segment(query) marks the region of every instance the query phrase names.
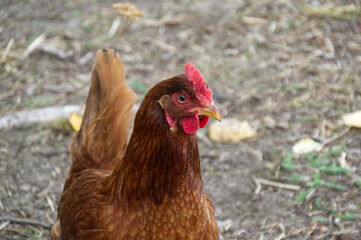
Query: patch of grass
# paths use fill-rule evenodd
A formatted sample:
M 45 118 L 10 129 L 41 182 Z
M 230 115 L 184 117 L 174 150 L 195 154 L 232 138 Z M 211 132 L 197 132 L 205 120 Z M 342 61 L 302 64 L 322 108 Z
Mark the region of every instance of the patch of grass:
M 295 20 L 293 19 L 288 19 L 287 18 L 286 23 L 289 29 L 293 29 L 291 30 L 295 29 Z
M 84 49 L 87 51 L 91 51 L 93 49 L 94 45 L 91 41 L 86 41 L 84 44 Z
M 360 189 L 361 189 L 361 180 L 355 180 L 354 183 L 354 185 Z
M 72 15 L 76 16 L 80 16 L 82 12 L 78 9 L 74 9 L 72 12 Z
M 302 123 L 307 123 L 314 122 L 318 120 L 317 117 L 310 116 L 304 115 L 297 115 L 295 121 Z
M 345 141 L 340 147 L 337 147 L 329 149 L 323 156 L 325 158 L 327 158 L 338 155 L 339 154 L 347 148 Z
M 350 174 L 349 170 L 346 169 L 341 167 L 335 166 L 325 166 L 324 168 L 320 168 L 320 170 L 327 174 L 333 175 L 342 174 Z
M 337 108 L 336 111 L 339 115 L 340 115 L 350 112 L 350 110 L 349 106 L 341 106 Z
M 62 148 L 62 145 L 58 143 L 55 143 L 54 146 L 55 149 L 58 150 Z
M 282 95 L 286 95 L 289 92 L 298 92 L 304 89 L 304 87 L 299 86 L 295 84 L 289 83 L 288 84 L 281 82 L 281 89 Z
M 252 54 L 248 51 L 244 54 L 248 61 L 250 61 L 252 58 Z
M 27 130 L 36 128 L 38 125 L 38 123 L 29 123 L 31 124 L 26 124 L 20 125 L 13 127 L 16 129 L 23 130 Z
M 314 222 L 324 223 L 328 223 L 329 222 L 328 218 L 321 216 L 316 216 L 314 217 L 313 217 L 311 221 Z
M 141 82 L 137 81 L 134 81 L 130 83 L 130 86 L 138 93 L 146 94 L 149 90 L 149 89 L 146 85 Z
M 357 77 L 353 75 L 349 75 L 341 79 L 342 82 L 346 84 L 355 84 L 357 81 Z
M 338 163 L 337 159 L 341 153 L 347 149 L 346 143 L 341 144 L 343 145 L 337 147 L 331 148 L 324 153 L 312 153 L 305 155 L 301 156 L 301 158 L 305 158 L 308 160 L 306 165 L 304 167 L 314 172 L 313 176 L 297 174 L 295 173 L 290 176 L 285 177 L 285 180 L 293 184 L 304 184 L 306 189 L 302 190 L 294 199 L 298 202 L 303 202 L 311 191 L 317 189 L 315 188 L 323 187 L 338 191 L 345 191 L 349 190 L 349 187 L 345 185 L 329 181 L 323 180 L 322 178 L 328 175 L 344 175 L 346 174 L 350 176 L 352 173 L 346 169 L 336 165 Z M 293 161 L 295 157 L 291 152 L 287 152 L 282 159 L 281 164 L 282 168 L 287 171 L 285 173 L 294 171 Z M 355 186 L 361 188 L 361 180 L 357 181 L 353 181 Z
M 310 189 L 308 190 L 304 190 L 296 196 L 296 199 L 297 201 L 303 203 L 301 202 L 305 202 L 304 201 L 311 190 Z
M 347 212 L 344 214 L 339 214 L 338 216 L 341 220 L 345 221 L 356 220 L 361 218 L 359 214 L 351 213 Z
M 287 171 L 292 172 L 293 170 L 293 154 L 292 152 L 288 152 L 284 158 L 282 160 L 282 165 L 283 169 L 285 169 Z
M 348 212 L 342 213 L 340 212 L 336 209 L 329 207 L 329 206 L 326 202 L 322 203 L 322 201 L 321 203 L 322 197 L 317 197 L 314 203 L 315 206 L 317 210 L 320 210 L 325 212 L 335 217 L 337 217 L 341 220 L 346 221 L 351 221 L 361 219 L 361 215 L 359 214 L 352 213 Z
M 347 191 L 348 189 L 348 187 L 340 184 L 337 184 L 330 182 L 323 181 L 322 184 L 323 186 L 333 189 L 343 191 Z
M 53 104 L 54 103 L 54 99 L 50 96 L 44 95 L 40 95 L 42 96 L 36 96 L 32 98 L 28 101 L 23 103 L 23 107 L 30 109 L 38 108 L 39 107 Z
M 296 169 L 298 173 L 293 173 L 286 177 L 285 178 L 286 181 L 293 184 L 303 185 L 304 187 L 291 201 L 298 203 L 303 203 L 311 192 L 321 188 L 325 188 L 330 189 L 327 191 L 348 191 L 350 188 L 350 184 L 341 184 L 331 180 L 329 175 L 351 175 L 352 173 L 348 170 L 339 166 L 337 160 L 340 156 L 341 153 L 347 150 L 347 146 L 344 142 L 342 145 L 328 149 L 325 153 L 312 153 L 298 157 L 307 160 L 304 166 L 305 170 L 310 170 L 315 174 L 305 174 L 298 168 Z M 318 196 L 309 207 L 310 211 L 315 209 L 323 212 L 323 214 L 335 217 L 342 221 L 357 221 L 361 218 L 361 214 L 349 212 L 344 212 L 335 207 L 330 206 L 338 206 L 331 203 L 333 199 L 325 198 Z M 284 174 L 295 171 L 295 168 L 292 161 L 298 158 L 291 153 L 287 151 L 281 161 L 282 167 L 286 170 Z M 324 216 L 316 216 L 312 218 L 312 222 L 317 222 L 322 223 L 329 222 L 329 218 Z M 357 179 L 352 182 L 353 186 L 361 189 L 361 180 Z M 335 179 L 333 176 L 331 179 Z
M 4 228 L 3 230 L 11 232 L 16 232 L 16 233 L 21 235 L 21 237 L 15 239 L 27 239 L 42 240 L 47 239 L 47 236 L 51 233 L 47 230 L 45 230 L 40 228 L 29 226 L 25 227 L 27 228 Z M 23 237 L 25 238 L 22 238 Z
M 334 107 L 336 106 L 336 102 L 332 100 L 325 100 L 327 101 L 314 102 L 310 102 L 309 105 L 310 107 L 315 108 L 321 108 L 330 107 Z
M 81 28 L 87 33 L 92 33 L 94 30 L 95 29 L 94 26 L 90 25 L 82 25 Z
M 67 134 L 73 133 L 74 131 L 70 124 L 68 119 L 66 118 L 61 118 L 63 119 L 58 119 L 54 121 L 50 122 L 49 123 L 49 128 L 53 130 L 53 131 L 66 133 Z
M 329 214 L 335 215 L 337 212 L 338 211 L 334 209 L 329 207 L 327 203 L 322 204 L 321 202 L 322 198 L 323 197 L 317 197 L 314 203 L 315 206 L 317 210 L 320 210 L 325 212 Z
M 69 9 L 73 8 L 73 3 L 70 1 L 66 1 L 68 2 L 64 3 L 64 7 L 65 9 Z
M 299 184 L 305 181 L 307 177 L 301 175 L 295 174 L 290 177 L 288 177 L 287 176 L 286 181 L 293 184 Z
M 34 41 L 36 38 L 40 36 L 40 33 L 36 33 L 34 34 L 30 37 L 28 42 L 30 43 Z

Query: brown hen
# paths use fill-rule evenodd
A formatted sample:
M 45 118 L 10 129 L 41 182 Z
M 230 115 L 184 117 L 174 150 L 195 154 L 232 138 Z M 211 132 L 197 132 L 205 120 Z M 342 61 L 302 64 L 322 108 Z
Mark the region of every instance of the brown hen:
M 58 221 L 52 228 L 52 239 L 178 239 L 218 239 L 218 229 L 211 200 L 203 190 L 197 141 L 195 134 L 199 127 L 204 127 L 210 117 L 220 120 L 220 113 L 213 103 L 211 90 L 206 86 L 200 73 L 189 63 L 186 67 L 186 73 L 160 82 L 149 90 L 136 114 L 132 136 L 127 145 L 127 138 L 132 118 L 132 107 L 136 98 L 134 92 L 126 87 L 123 65 L 118 54 L 114 55 L 114 50 L 104 49 L 97 52 L 97 62 L 93 68 L 91 85 L 81 129 L 74 136 L 71 148 L 72 164 L 65 183 L 58 210 Z

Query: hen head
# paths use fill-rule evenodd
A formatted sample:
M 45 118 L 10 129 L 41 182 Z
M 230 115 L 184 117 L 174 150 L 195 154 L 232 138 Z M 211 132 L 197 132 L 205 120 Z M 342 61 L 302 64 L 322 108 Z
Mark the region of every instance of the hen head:
M 194 134 L 199 128 L 203 128 L 207 123 L 210 117 L 220 121 L 221 117 L 220 112 L 214 104 L 212 97 L 212 91 L 207 86 L 203 80 L 203 75 L 189 63 L 185 66 L 185 75 L 181 75 L 180 78 L 173 78 L 173 83 L 174 83 L 168 93 L 161 96 L 159 102 L 163 109 L 164 109 L 167 122 L 172 129 L 181 128 L 188 134 Z

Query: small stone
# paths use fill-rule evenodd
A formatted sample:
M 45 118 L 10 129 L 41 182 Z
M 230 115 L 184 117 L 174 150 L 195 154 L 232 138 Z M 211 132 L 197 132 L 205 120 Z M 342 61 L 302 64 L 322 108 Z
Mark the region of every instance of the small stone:
M 273 118 L 269 116 L 265 116 L 262 120 L 263 124 L 268 128 L 272 129 L 275 128 L 276 124 L 276 122 Z

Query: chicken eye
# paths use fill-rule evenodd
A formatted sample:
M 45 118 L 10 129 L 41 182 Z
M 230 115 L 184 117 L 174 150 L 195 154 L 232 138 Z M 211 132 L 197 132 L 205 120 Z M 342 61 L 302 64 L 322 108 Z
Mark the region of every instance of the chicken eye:
M 181 95 L 178 95 L 178 101 L 182 103 L 186 102 L 186 100 L 187 100 L 185 96 Z

